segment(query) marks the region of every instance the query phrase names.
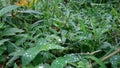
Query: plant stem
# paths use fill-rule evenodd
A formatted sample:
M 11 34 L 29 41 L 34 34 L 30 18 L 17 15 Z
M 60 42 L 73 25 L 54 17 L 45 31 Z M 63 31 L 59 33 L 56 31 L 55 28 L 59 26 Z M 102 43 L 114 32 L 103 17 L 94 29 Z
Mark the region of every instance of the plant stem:
M 120 48 L 118 48 L 118 49 L 107 56 L 102 58 L 101 60 L 104 61 L 108 59 L 116 54 L 120 52 Z

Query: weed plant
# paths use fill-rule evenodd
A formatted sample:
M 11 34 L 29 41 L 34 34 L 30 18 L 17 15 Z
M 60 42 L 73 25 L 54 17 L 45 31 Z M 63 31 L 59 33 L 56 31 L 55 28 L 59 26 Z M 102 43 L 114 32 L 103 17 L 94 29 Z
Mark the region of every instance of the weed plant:
M 20 3 L 16 0 L 0 0 L 0 68 L 119 68 L 120 66 L 120 1 L 118 0 L 20 0 Z

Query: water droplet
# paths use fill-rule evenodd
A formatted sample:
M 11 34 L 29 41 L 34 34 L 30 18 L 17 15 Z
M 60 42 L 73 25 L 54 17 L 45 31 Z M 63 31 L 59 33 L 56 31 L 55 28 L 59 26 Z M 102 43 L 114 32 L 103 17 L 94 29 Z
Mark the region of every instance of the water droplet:
M 117 58 L 113 58 L 116 60 L 117 60 Z
M 61 39 L 58 39 L 59 42 L 61 42 Z
M 39 68 L 45 68 L 43 66 L 39 66 Z

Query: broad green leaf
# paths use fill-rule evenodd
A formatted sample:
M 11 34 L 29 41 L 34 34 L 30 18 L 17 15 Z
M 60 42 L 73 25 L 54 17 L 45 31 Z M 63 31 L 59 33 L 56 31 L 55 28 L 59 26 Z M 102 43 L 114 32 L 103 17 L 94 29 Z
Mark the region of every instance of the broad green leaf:
M 9 12 L 12 10 L 19 8 L 17 7 L 19 6 L 11 5 L 10 6 L 4 7 L 4 8 L 0 10 L 0 17 Z
M 77 67 L 80 68 L 91 68 L 91 65 L 89 64 L 89 60 L 85 59 L 81 57 L 80 56 L 80 60 L 81 61 L 77 62 Z
M 78 61 L 80 62 L 77 63 L 79 68 L 91 68 L 89 62 Z
M 25 43 L 27 38 L 20 36 L 22 37 L 18 37 L 19 39 L 20 40 L 16 40 L 15 44 L 18 46 L 24 43 Z
M 44 62 L 48 62 L 53 60 L 55 57 L 55 55 L 54 55 L 48 51 L 43 51 L 41 52 L 36 56 L 32 62 L 34 65 L 38 65 Z
M 107 68 L 103 62 L 97 58 L 93 56 L 85 56 L 85 58 L 89 58 L 93 60 L 101 66 L 101 68 Z
M 67 63 L 71 63 L 76 62 L 80 60 L 76 55 L 72 54 L 68 54 L 63 57 L 60 57 L 54 60 L 51 66 L 51 68 L 64 68 L 64 67 Z
M 0 40 L 0 47 L 2 45 L 7 41 L 9 41 L 9 39 L 2 39 L 4 40 Z
M 44 45 L 40 46 L 42 47 L 38 46 L 31 48 L 29 48 L 22 57 L 22 64 L 25 65 L 29 64 L 36 56 L 40 51 L 47 51 L 53 49 L 62 49 L 64 48 L 58 45 L 52 44 L 48 44 Z
M 24 55 L 23 53 L 22 60 L 22 64 L 23 66 L 29 64 L 35 57 L 40 51 L 40 48 L 38 47 L 32 47 L 34 48 L 29 48 L 25 53 Z
M 22 48 L 17 49 L 15 52 L 10 53 L 10 56 L 22 56 L 25 52 L 26 51 Z
M 50 65 L 45 63 L 46 64 L 41 64 L 35 67 L 36 68 L 50 68 Z
M 46 64 L 40 64 L 36 66 L 34 64 L 34 66 L 31 64 L 27 65 L 29 66 L 24 66 L 21 68 L 50 68 L 50 65 L 45 63 Z
M 111 44 L 107 42 L 103 42 L 103 46 L 102 44 L 99 48 L 100 49 L 108 50 L 112 48 L 112 45 Z
M 3 36 L 9 36 L 17 34 L 15 33 L 19 33 L 24 32 L 24 30 L 16 28 L 8 28 L 10 29 L 6 29 L 3 33 Z
M 55 35 L 48 35 L 46 39 L 48 40 L 46 41 L 53 42 L 55 40 L 54 44 L 55 43 L 61 43 L 62 42 L 60 37 Z
M 113 56 L 110 60 L 111 64 L 112 64 L 112 68 L 118 68 L 118 65 L 120 65 L 120 56 L 118 55 Z
M 56 59 L 55 59 L 52 64 L 51 67 L 52 68 L 63 68 L 67 63 L 65 58 L 64 57 L 60 57 Z
M 15 61 L 15 60 L 19 58 L 19 56 L 14 56 L 6 63 L 6 67 L 10 67 Z
M 75 24 L 75 22 L 71 21 L 70 20 L 70 24 L 74 27 L 75 31 L 78 31 L 79 30 Z
M 80 60 L 76 55 L 72 54 L 68 54 L 63 57 L 67 60 L 65 61 L 71 63 L 72 62 L 76 62 Z
M 22 11 L 18 11 L 21 13 L 29 13 L 38 14 L 42 15 L 43 13 L 33 10 L 26 10 Z

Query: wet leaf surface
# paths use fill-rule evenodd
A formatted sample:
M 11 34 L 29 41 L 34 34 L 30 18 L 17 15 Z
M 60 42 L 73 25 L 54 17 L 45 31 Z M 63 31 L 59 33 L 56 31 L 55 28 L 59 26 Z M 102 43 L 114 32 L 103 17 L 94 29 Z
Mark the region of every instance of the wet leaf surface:
M 53 49 L 64 49 L 64 48 L 58 45 L 52 44 L 46 44 L 48 45 L 43 45 L 40 47 L 41 46 L 32 47 L 34 48 L 29 48 L 22 57 L 22 64 L 25 65 L 29 64 L 36 56 L 40 51 L 47 51 Z

